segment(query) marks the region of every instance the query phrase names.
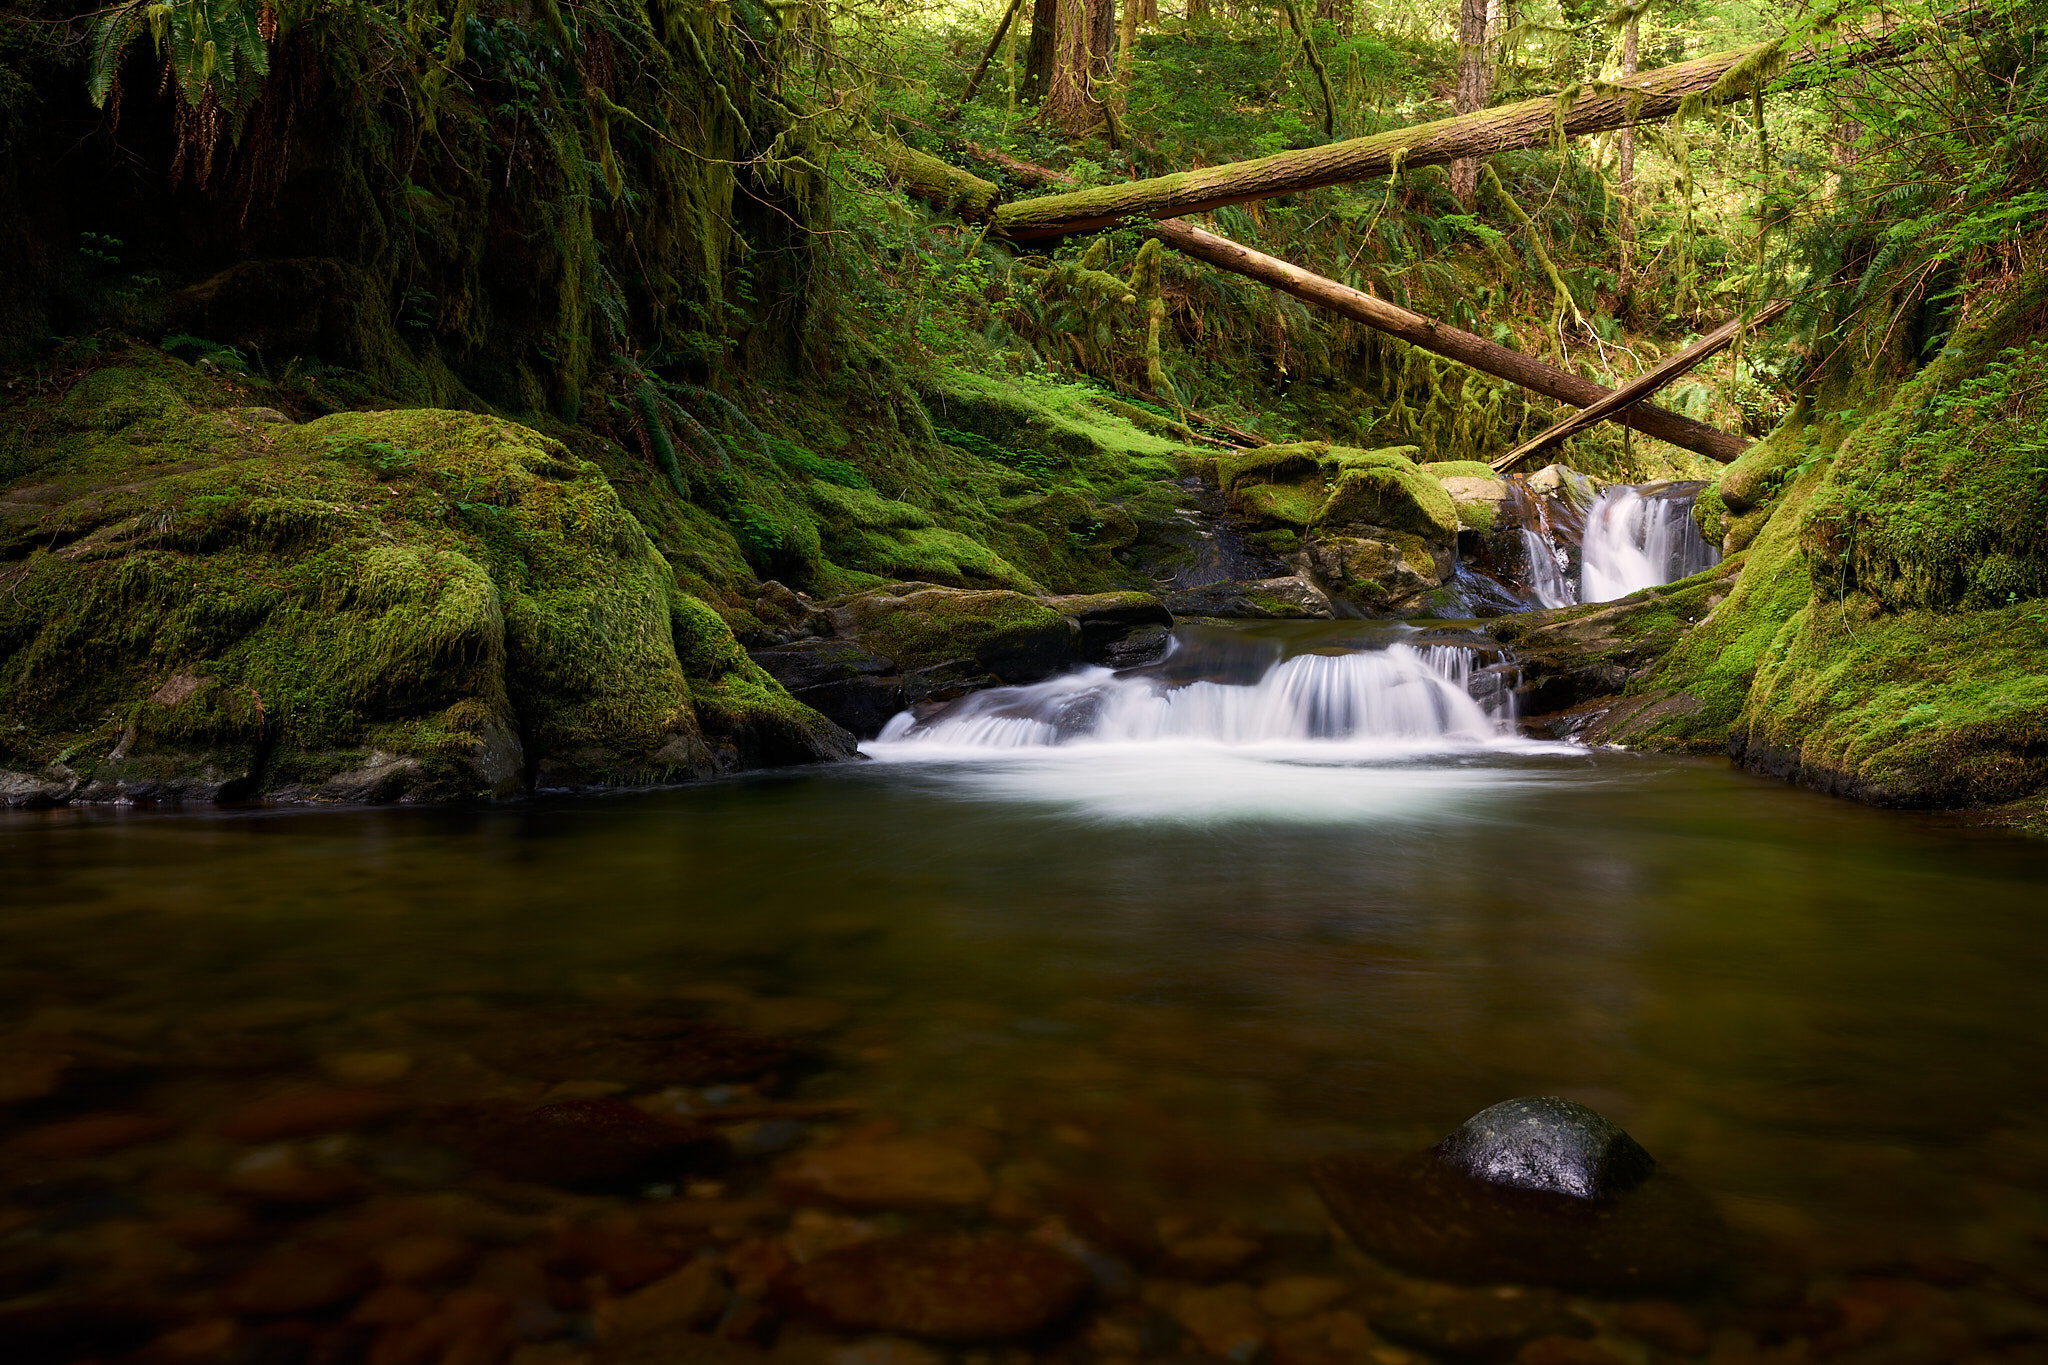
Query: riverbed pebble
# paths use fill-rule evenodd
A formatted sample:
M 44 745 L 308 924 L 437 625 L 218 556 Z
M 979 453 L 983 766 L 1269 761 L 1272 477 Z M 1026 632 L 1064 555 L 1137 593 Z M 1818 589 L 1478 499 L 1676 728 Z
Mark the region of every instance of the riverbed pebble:
M 881 1137 L 807 1149 L 786 1160 L 776 1171 L 777 1189 L 792 1202 L 819 1201 L 855 1209 L 898 1210 L 971 1206 L 986 1200 L 993 1186 L 986 1170 L 975 1157 L 951 1144 L 915 1137 Z
M 989 1342 L 1032 1335 L 1073 1311 L 1086 1293 L 1089 1281 L 1085 1269 L 1071 1258 L 1027 1237 L 1005 1233 L 912 1233 L 876 1240 L 823 1255 L 785 1276 L 777 1288 L 789 1307 L 845 1330 L 895 1333 L 950 1343 Z
M 727 1289 L 723 1274 L 713 1259 L 697 1259 L 670 1275 L 622 1297 L 598 1302 L 592 1313 L 593 1328 L 599 1341 L 646 1335 L 676 1329 L 700 1328 L 711 1322 L 727 1302 Z
M 76 1158 L 103 1155 L 161 1137 L 175 1129 L 173 1122 L 163 1116 L 145 1113 L 110 1111 L 83 1115 L 30 1129 L 7 1143 L 14 1155 L 34 1159 Z
M 302 1087 L 282 1091 L 252 1102 L 228 1115 L 219 1125 L 221 1135 L 239 1143 L 264 1143 L 355 1128 L 390 1115 L 402 1107 L 402 1100 L 388 1092 L 374 1089 Z
M 484 1168 L 512 1179 L 576 1188 L 630 1185 L 645 1179 L 705 1169 L 724 1159 L 725 1142 L 710 1131 L 666 1123 L 617 1098 L 591 1097 L 529 1107 L 508 1103 L 467 1106 L 442 1116 L 440 1131 Z

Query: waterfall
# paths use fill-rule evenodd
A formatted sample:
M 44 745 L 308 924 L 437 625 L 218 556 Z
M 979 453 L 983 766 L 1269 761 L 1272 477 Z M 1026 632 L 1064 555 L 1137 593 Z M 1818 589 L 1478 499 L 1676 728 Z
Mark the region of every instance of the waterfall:
M 1187 741 L 1236 746 L 1297 742 L 1405 741 L 1464 746 L 1498 742 L 1512 734 L 1512 691 L 1499 670 L 1474 669 L 1474 650 L 1460 646 L 1396 644 L 1379 649 L 1339 654 L 1301 654 L 1276 663 L 1249 685 L 1199 681 L 1173 687 L 1149 670 L 1118 674 L 1097 667 L 1035 685 L 992 689 L 971 695 L 922 720 L 905 711 L 894 718 L 870 748 L 880 754 L 901 746 L 928 745 L 959 749 L 1023 749 L 1087 743 L 1124 745 Z
M 1701 483 L 1612 487 L 1602 490 L 1587 516 L 1581 544 L 1580 602 L 1599 602 L 1617 599 L 1643 588 L 1672 582 L 1708 568 L 1719 561 L 1719 552 L 1702 537 L 1692 519 L 1693 502 Z
M 1540 607 L 1549 608 L 1575 604 L 1578 599 L 1565 572 L 1566 554 L 1544 530 L 1524 524 L 1519 531 L 1528 565 L 1527 587 Z

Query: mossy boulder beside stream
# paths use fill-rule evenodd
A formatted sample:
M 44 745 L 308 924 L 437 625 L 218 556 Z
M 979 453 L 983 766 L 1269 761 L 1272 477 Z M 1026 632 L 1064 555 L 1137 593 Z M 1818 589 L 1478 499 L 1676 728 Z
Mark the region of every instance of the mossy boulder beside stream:
M 599 469 L 542 434 L 497 417 L 430 409 L 335 414 L 298 426 L 273 410 L 223 406 L 234 397 L 187 365 L 139 352 L 86 376 L 26 422 L 0 497 L 0 761 L 7 800 L 224 798 L 276 794 L 356 799 L 497 797 L 528 788 L 638 784 L 701 776 L 728 768 L 847 756 L 845 734 L 791 698 L 748 659 L 715 611 L 679 590 L 670 568 Z

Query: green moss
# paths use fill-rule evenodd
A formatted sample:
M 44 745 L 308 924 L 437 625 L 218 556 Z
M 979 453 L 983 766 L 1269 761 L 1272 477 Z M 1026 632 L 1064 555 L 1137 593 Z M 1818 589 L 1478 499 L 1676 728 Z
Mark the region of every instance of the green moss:
M 1472 460 L 1428 462 L 1419 465 L 1424 471 L 1439 480 L 1456 477 L 1498 479 L 1499 475 L 1487 462 Z
M 1319 480 L 1303 484 L 1254 484 L 1242 487 L 1234 501 L 1246 517 L 1261 524 L 1277 524 L 1284 527 L 1305 528 L 1314 522 L 1325 501 L 1325 490 Z
M 1318 526 L 1371 525 L 1418 534 L 1443 543 L 1455 537 L 1459 523 L 1456 507 L 1440 483 L 1406 460 L 1399 463 L 1355 463 L 1346 465 L 1315 520 Z
M 1299 480 L 1312 475 L 1318 476 L 1332 449 L 1327 441 L 1269 445 L 1221 454 L 1215 460 L 1217 482 L 1222 492 L 1231 493 L 1247 482 L 1268 483 Z
M 689 687 L 751 668 L 720 620 L 678 592 L 673 573 L 598 469 L 540 433 L 497 418 L 433 409 L 338 414 L 294 428 L 203 405 L 226 397 L 177 363 L 145 355 L 90 376 L 61 401 L 32 452 L 37 500 L 7 499 L 1 519 L 0 674 L 14 762 L 36 766 L 84 743 L 73 764 L 140 781 L 145 758 L 202 752 L 267 771 L 266 784 L 315 787 L 376 751 L 411 761 L 413 795 L 499 794 L 522 782 L 521 761 L 564 782 L 643 782 L 708 771 Z M 107 737 L 125 729 L 129 739 L 113 759 Z
M 863 595 L 846 603 L 864 646 L 906 668 L 921 668 L 965 658 L 983 662 L 1005 653 L 1036 648 L 1047 641 L 1067 639 L 1072 625 L 1057 611 L 1034 598 L 1014 592 L 993 591 L 965 593 L 911 590 Z

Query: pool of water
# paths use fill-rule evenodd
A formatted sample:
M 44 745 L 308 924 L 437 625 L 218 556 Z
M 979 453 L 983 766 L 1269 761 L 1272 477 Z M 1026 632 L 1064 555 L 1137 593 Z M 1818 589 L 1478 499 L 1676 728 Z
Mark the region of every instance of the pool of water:
M 15 1159 L 0 1195 L 0 1231 L 19 1242 L 105 1217 L 147 1221 L 179 1169 L 212 1179 L 241 1157 L 190 1134 L 280 1085 L 320 1083 L 336 1057 L 400 1057 L 404 1076 L 372 1078 L 414 1105 L 517 1090 L 475 1038 L 550 1027 L 563 1010 L 689 1008 L 800 1038 L 809 1058 L 773 1094 L 797 1118 L 750 1135 L 764 1154 L 857 1125 L 914 1133 L 967 1131 L 1001 1186 L 1080 1182 L 1162 1217 L 1313 1246 L 1327 1224 L 1303 1168 L 1328 1151 L 1423 1147 L 1479 1108 L 1518 1094 L 1558 1094 L 1595 1106 L 1814 1277 L 1959 1263 L 2021 1301 L 2048 1288 L 2048 1099 L 2042 981 L 2048 978 L 2048 848 L 1929 816 L 1871 810 L 1736 773 L 1724 763 L 1502 741 L 1489 744 L 1099 744 L 1020 753 L 888 752 L 880 760 L 605 799 L 557 799 L 487 810 L 54 811 L 0 817 L 0 1052 L 124 1058 L 83 1089 L 20 1087 L 0 1118 L 14 1134 L 106 1109 L 166 1115 L 168 1134 L 58 1171 Z M 265 1212 L 264 1236 L 283 1237 L 308 1213 Z M 407 1189 L 470 1179 L 428 1163 Z M 548 1093 L 618 1091 L 601 1073 Z

